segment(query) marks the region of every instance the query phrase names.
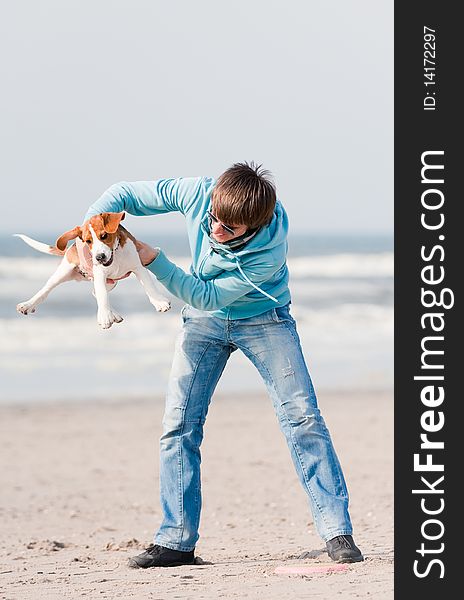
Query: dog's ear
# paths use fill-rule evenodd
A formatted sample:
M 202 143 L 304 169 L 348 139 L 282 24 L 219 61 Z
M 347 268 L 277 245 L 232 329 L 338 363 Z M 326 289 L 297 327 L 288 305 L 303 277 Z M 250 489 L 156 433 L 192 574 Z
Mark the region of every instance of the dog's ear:
M 125 214 L 123 210 L 122 212 L 116 213 L 102 213 L 103 222 L 104 226 L 106 232 L 111 233 L 115 233 L 117 230 L 121 221 L 125 218 Z
M 62 234 L 57 240 L 55 245 L 60 251 L 64 252 L 69 241 L 78 237 L 81 236 L 82 230 L 78 225 L 77 227 Z

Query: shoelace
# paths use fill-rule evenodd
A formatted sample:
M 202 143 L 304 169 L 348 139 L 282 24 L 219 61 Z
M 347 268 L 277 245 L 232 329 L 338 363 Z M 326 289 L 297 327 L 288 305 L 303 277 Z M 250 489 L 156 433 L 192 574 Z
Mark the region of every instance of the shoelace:
M 342 535 L 340 535 L 335 538 L 340 546 L 345 548 L 348 549 L 352 549 L 352 547 L 350 543 L 346 537 Z

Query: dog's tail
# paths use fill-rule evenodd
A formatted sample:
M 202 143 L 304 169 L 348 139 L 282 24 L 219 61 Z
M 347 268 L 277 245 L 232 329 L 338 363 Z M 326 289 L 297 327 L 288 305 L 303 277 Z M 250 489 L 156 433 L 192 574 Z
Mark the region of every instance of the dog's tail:
M 66 252 L 60 250 L 55 246 L 51 246 L 47 244 L 37 241 L 25 235 L 21 234 L 12 234 L 15 236 L 20 238 L 27 244 L 37 250 L 41 252 L 54 255 L 63 256 Z

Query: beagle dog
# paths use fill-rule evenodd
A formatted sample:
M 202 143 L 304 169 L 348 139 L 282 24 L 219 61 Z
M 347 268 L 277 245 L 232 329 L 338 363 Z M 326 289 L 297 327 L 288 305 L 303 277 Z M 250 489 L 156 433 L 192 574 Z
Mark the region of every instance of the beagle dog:
M 27 301 L 17 305 L 17 311 L 25 315 L 35 312 L 38 305 L 45 300 L 52 289 L 67 281 L 93 280 L 94 292 L 98 307 L 97 320 L 101 328 L 108 329 L 115 323 L 120 323 L 124 319 L 112 309 L 109 302 L 108 292 L 115 287 L 117 280 L 123 279 L 133 272 L 143 287 L 152 305 L 161 313 L 170 309 L 170 302 L 159 295 L 153 279 L 141 262 L 136 247 L 136 240 L 120 223 L 124 218 L 124 212 L 118 213 L 103 213 L 92 217 L 82 225 L 64 233 L 57 239 L 55 246 L 50 246 L 32 239 L 22 234 L 14 234 L 38 251 L 50 254 L 64 256 L 56 270 L 41 289 Z M 76 243 L 67 248 L 68 242 L 76 238 Z

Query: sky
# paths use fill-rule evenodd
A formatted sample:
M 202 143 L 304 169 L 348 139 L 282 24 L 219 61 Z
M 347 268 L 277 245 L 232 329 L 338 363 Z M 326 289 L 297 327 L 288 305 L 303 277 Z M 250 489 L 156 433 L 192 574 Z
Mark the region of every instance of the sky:
M 0 103 L 2 215 L 0 233 L 62 231 L 81 223 L 88 206 L 110 185 L 117 182 L 200 175 L 217 176 L 236 161 L 254 160 L 273 172 L 278 194 L 289 214 L 291 230 L 300 233 L 391 233 L 393 229 L 393 0 L 291 0 L 287 1 L 149 0 L 22 0 L 3 4 L 0 28 Z M 163 231 L 182 231 L 180 214 L 159 217 Z M 138 218 L 130 225 L 140 233 L 159 225 L 150 218 Z

